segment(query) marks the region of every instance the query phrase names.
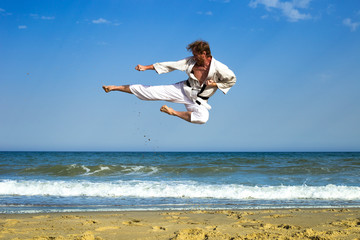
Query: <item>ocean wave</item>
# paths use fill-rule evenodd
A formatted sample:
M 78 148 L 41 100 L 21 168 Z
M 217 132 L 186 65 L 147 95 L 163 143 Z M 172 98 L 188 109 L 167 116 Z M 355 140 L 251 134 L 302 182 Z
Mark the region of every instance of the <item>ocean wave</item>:
M 7 196 L 45 196 L 76 197 L 80 196 L 89 197 L 126 197 L 149 198 L 204 198 L 240 200 L 244 199 L 271 200 L 314 199 L 321 200 L 360 200 L 360 187 L 352 186 L 339 186 L 330 184 L 325 186 L 309 186 L 305 185 L 297 186 L 249 186 L 233 184 L 203 184 L 193 181 L 124 181 L 102 182 L 78 181 L 58 181 L 36 180 L 2 180 L 0 183 L 0 195 Z
M 177 175 L 181 174 L 198 175 L 221 174 L 233 173 L 238 171 L 237 167 L 226 166 L 202 165 L 195 166 L 188 164 L 184 164 L 180 166 L 176 166 L 160 165 L 156 166 L 136 165 L 111 165 L 107 164 L 95 165 L 71 164 L 69 165 L 43 165 L 32 167 L 27 167 L 20 169 L 13 169 L 12 171 L 18 175 L 35 175 L 68 177 L 81 176 L 91 176 L 89 175 L 98 176 L 135 175 L 142 175 L 173 174 Z
M 69 165 L 51 165 L 49 166 L 45 165 L 33 167 L 29 168 L 29 167 L 23 169 L 17 170 L 19 175 L 38 175 L 61 176 L 69 177 L 80 176 L 88 176 L 92 175 L 97 176 L 122 175 L 139 174 L 143 174 L 147 175 L 157 173 L 159 168 L 151 166 L 127 165 L 92 165 L 74 164 Z

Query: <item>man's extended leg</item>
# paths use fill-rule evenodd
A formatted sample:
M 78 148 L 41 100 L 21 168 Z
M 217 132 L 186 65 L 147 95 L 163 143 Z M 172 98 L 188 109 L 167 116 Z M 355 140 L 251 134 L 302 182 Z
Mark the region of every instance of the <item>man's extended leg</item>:
M 176 111 L 173 109 L 165 105 L 163 105 L 160 110 L 162 112 L 166 113 L 170 115 L 176 116 L 180 118 L 189 122 L 191 122 L 191 113 L 193 112 L 187 111 Z
M 102 87 L 106 93 L 110 92 L 111 91 L 119 91 L 128 93 L 132 94 L 132 91 L 131 93 L 129 85 L 125 85 L 119 86 L 109 85 L 111 86 L 104 86 Z
M 104 92 L 117 91 L 125 92 L 133 94 L 137 97 L 142 100 L 160 100 L 172 102 L 185 104 L 187 111 L 177 111 L 165 105 L 161 107 L 160 111 L 175 116 L 192 123 L 202 124 L 206 123 L 209 117 L 209 113 L 207 109 L 193 102 L 184 95 L 182 88 L 184 82 L 180 82 L 172 85 L 150 86 L 138 85 L 109 86 L 103 86 Z

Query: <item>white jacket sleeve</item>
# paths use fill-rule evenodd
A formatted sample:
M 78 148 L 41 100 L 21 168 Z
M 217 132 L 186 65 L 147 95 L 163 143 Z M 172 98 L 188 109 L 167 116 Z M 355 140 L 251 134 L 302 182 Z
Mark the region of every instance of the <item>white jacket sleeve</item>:
M 217 72 L 216 77 L 217 75 L 217 79 L 215 79 L 215 83 L 216 82 L 219 89 L 225 94 L 229 91 L 232 86 L 236 83 L 236 77 L 234 73 L 225 65 L 219 62 L 217 62 L 216 66 Z
M 166 73 L 176 70 L 184 71 L 187 69 L 187 65 L 189 58 L 188 58 L 177 61 L 163 62 L 153 64 L 154 67 L 156 72 L 159 74 Z

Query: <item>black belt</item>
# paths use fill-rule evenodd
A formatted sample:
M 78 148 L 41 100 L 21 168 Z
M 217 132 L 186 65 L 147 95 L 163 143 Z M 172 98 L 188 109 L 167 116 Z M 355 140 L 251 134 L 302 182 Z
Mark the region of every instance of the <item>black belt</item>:
M 204 83 L 201 89 L 197 95 L 197 97 L 198 97 L 204 100 L 208 100 L 210 98 L 208 97 L 204 97 L 199 95 L 202 93 L 203 93 L 207 85 L 205 84 Z M 186 83 L 187 86 L 190 87 L 191 87 L 189 80 L 187 80 Z M 199 105 L 202 104 L 198 101 L 195 102 L 198 103 Z

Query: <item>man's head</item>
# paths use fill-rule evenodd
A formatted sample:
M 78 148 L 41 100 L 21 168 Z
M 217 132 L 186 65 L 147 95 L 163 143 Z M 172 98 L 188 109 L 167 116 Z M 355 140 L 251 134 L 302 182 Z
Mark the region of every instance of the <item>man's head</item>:
M 203 64 L 204 58 L 207 58 L 212 57 L 211 54 L 210 47 L 207 41 L 198 40 L 196 41 L 191 43 L 187 46 L 187 50 L 192 52 L 195 58 L 198 63 Z
M 192 52 L 193 53 L 200 53 L 200 54 L 204 52 L 205 51 L 207 57 L 212 57 L 211 54 L 209 43 L 205 41 L 199 40 L 196 41 L 191 43 L 187 46 L 187 50 Z

